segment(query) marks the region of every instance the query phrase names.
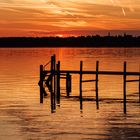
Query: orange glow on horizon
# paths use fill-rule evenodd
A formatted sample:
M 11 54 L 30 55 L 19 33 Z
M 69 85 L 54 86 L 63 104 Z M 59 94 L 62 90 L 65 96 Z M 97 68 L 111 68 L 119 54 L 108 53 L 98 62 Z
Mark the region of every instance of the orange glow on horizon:
M 61 34 L 59 34 L 55 36 L 59 37 L 63 37 L 65 36 Z

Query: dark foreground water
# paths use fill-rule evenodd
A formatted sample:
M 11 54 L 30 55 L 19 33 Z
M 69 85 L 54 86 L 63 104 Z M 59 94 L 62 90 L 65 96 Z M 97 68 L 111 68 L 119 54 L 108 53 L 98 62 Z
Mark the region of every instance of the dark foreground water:
M 123 94 L 123 78 L 120 76 L 99 76 L 99 89 L 100 109 L 96 111 L 96 106 L 95 101 L 83 101 L 83 110 L 80 110 L 79 101 L 75 99 L 62 98 L 60 107 L 57 106 L 55 113 L 51 113 L 50 106 L 50 99 L 49 97 L 44 100 L 44 104 L 39 104 L 39 89 L 38 85 L 39 77 L 39 64 L 46 64 L 49 60 L 50 56 L 55 53 L 58 60 L 61 60 L 61 69 L 79 70 L 79 61 L 84 60 L 84 70 L 95 70 L 96 59 L 100 61 L 99 68 L 101 70 L 114 70 L 123 71 L 123 61 L 127 61 L 127 71 L 139 71 L 140 57 L 140 48 L 126 49 L 113 48 L 107 49 L 108 48 L 92 49 L 72 49 L 68 48 L 48 49 L 31 48 L 15 49 L 6 49 L 0 49 L 0 140 L 77 140 L 134 140 L 140 140 L 140 105 L 138 102 L 138 83 L 129 83 L 127 86 L 127 115 L 123 114 L 123 106 L 122 102 Z M 83 84 L 83 95 L 87 98 L 95 98 L 95 92 L 92 90 L 96 87 L 91 83 Z M 79 87 L 78 89 L 79 76 L 72 76 L 72 95 L 79 95 Z M 65 94 L 65 81 L 61 81 L 61 93 Z M 84 79 L 94 79 L 94 76 L 85 76 Z M 128 79 L 137 79 L 137 77 L 131 77 Z

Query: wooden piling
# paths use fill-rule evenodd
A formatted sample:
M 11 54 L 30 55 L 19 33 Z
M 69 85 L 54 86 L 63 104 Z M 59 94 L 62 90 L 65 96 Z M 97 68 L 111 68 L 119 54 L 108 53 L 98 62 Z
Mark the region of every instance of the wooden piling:
M 43 103 L 43 87 L 44 89 L 43 84 L 43 65 L 40 65 L 40 79 L 39 83 L 40 89 L 40 103 Z
M 53 100 L 54 110 L 56 107 L 56 72 L 55 74 L 56 66 L 56 55 L 54 53 L 53 58 L 53 86 L 54 84 L 53 89 L 54 87 L 53 92 Z
M 123 102 L 124 112 L 126 115 L 126 62 L 124 62 L 124 69 L 123 82 Z
M 57 90 L 56 94 L 57 100 L 57 104 L 61 105 L 60 104 L 60 62 L 59 60 L 57 66 L 56 64 L 57 76 Z
M 139 104 L 140 102 L 140 74 L 139 76 Z M 140 71 L 140 65 L 139 67 L 139 73 Z
M 83 61 L 80 61 L 80 81 L 79 85 L 80 93 L 79 97 L 80 99 L 80 108 L 82 111 L 83 106 L 82 101 L 82 73 Z
M 96 108 L 99 109 L 99 104 L 98 91 L 98 77 L 99 65 L 99 61 L 96 61 L 96 80 L 95 85 L 96 83 L 95 87 L 96 85 Z
M 51 105 L 51 110 L 53 110 L 53 102 L 54 104 L 53 100 L 54 96 L 53 98 L 53 66 L 54 62 L 53 63 L 54 59 L 54 58 L 55 57 L 51 56 L 51 79 L 50 83 L 51 89 L 50 95 Z
M 66 75 L 66 92 L 68 98 L 70 96 L 71 88 L 71 76 L 68 72 Z

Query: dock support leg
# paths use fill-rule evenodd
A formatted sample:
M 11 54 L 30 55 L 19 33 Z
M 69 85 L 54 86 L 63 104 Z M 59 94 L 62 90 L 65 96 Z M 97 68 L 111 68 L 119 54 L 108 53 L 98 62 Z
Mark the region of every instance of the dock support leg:
M 79 84 L 80 92 L 80 97 L 79 95 L 80 99 L 80 107 L 81 111 L 83 107 L 82 100 L 82 73 L 83 61 L 80 61 L 80 86 Z
M 59 60 L 57 66 L 56 64 L 57 74 L 57 94 L 56 92 L 57 100 L 57 104 L 60 105 L 60 62 Z
M 99 109 L 99 104 L 98 91 L 98 77 L 99 65 L 99 61 L 96 61 L 96 108 Z
M 139 76 L 139 104 L 140 102 L 140 74 Z M 139 68 L 139 73 L 140 71 L 140 66 Z
M 40 89 L 40 103 L 43 103 L 43 87 L 44 89 L 43 84 L 43 65 L 40 65 L 40 79 L 39 83 Z
M 124 84 L 123 89 L 123 100 L 124 112 L 126 115 L 126 62 L 124 62 L 124 69 L 123 82 L 124 83 L 123 86 Z
M 54 109 L 54 101 L 53 103 L 54 98 L 54 94 L 53 91 L 54 93 L 53 89 L 53 85 L 54 87 L 53 82 L 54 68 L 54 56 L 51 56 L 51 80 L 50 84 L 51 88 L 50 93 L 51 107 L 52 112 Z
M 70 97 L 71 87 L 71 76 L 67 71 L 66 78 L 66 92 L 68 99 Z
M 53 103 L 54 107 L 52 108 L 56 109 L 56 72 L 55 74 L 56 66 L 56 55 L 54 53 L 53 58 L 53 69 L 54 73 L 53 71 L 54 75 L 53 73 L 54 80 L 53 83 L 54 81 L 53 86 L 54 84 L 53 89 L 54 87 L 53 94 Z

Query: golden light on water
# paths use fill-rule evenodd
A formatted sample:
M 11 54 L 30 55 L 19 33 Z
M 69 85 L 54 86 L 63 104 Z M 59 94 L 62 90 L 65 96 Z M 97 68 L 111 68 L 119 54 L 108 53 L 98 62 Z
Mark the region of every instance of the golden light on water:
M 78 97 L 75 100 L 74 96 L 79 96 L 79 75 L 72 75 L 72 91 L 70 95 L 73 98 L 63 98 L 66 94 L 66 79 L 61 79 L 61 97 L 60 106 L 56 106 L 55 112 L 51 113 L 50 96 L 50 92 L 48 92 L 48 96 L 44 98 L 44 104 L 39 103 L 40 96 L 38 82 L 40 78 L 39 64 L 46 64 L 50 59 L 51 55 L 56 54 L 56 59 L 60 60 L 61 70 L 80 70 L 80 61 L 83 60 L 83 70 L 90 70 L 92 71 L 96 69 L 96 61 L 99 60 L 99 70 L 123 71 L 123 61 L 127 61 L 127 71 L 139 71 L 139 67 L 140 59 L 139 60 L 140 52 L 140 48 L 71 48 L 3 48 L 0 52 L 0 105 L 0 140 L 10 139 L 11 140 L 20 139 L 49 139 L 68 140 L 75 139 L 73 140 L 90 139 L 100 139 L 104 140 L 109 139 L 130 139 L 134 137 L 140 138 L 140 124 L 139 126 L 140 119 L 139 114 L 140 110 L 138 100 L 138 83 L 128 85 L 127 90 L 127 104 L 128 114 L 123 114 L 123 78 L 120 76 L 107 76 L 99 75 L 99 110 L 96 110 L 95 95 L 95 83 L 84 83 L 82 88 L 83 98 L 83 110 L 80 109 L 80 105 Z M 95 79 L 95 75 L 83 75 L 83 80 L 91 80 Z M 46 69 L 50 70 L 50 65 L 47 65 Z M 84 100 L 86 99 L 94 99 L 92 100 Z

